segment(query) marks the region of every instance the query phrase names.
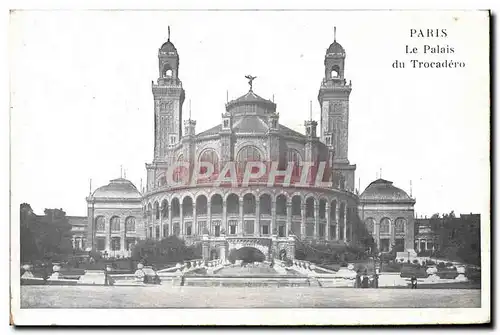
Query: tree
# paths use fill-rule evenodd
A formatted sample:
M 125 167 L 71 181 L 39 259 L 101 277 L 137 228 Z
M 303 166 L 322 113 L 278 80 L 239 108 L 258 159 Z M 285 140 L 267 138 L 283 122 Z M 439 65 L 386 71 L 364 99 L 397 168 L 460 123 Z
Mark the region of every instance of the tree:
M 20 205 L 21 242 L 20 240 L 21 254 L 21 259 L 24 261 L 35 260 L 45 258 L 51 258 L 58 255 L 65 255 L 70 254 L 72 250 L 71 235 L 71 226 L 68 221 L 66 214 L 62 209 L 45 209 L 45 216 L 39 216 L 34 213 L 29 204 L 24 203 Z
M 201 258 L 201 245 L 186 246 L 185 242 L 176 236 L 169 236 L 159 241 L 150 239 L 139 241 L 134 247 L 132 251 L 132 258 L 136 260 L 140 260 L 144 259 L 171 262 L 185 261 L 184 260 Z

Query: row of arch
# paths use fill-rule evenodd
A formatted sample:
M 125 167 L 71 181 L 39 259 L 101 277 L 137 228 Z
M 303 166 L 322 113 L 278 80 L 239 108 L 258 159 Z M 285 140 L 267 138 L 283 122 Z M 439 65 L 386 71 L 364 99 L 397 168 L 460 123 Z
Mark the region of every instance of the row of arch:
M 207 196 L 203 194 L 197 195 L 194 201 L 192 196 L 186 194 L 183 198 L 173 197 L 170 202 L 166 199 L 149 204 L 143 208 L 144 216 L 153 219 L 167 218 L 171 215 L 173 218 L 180 217 L 181 209 L 184 217 L 193 216 L 194 212 L 198 215 L 206 215 L 210 207 L 210 214 L 222 214 L 224 209 L 224 201 L 226 213 L 231 214 L 239 214 L 241 206 L 244 214 L 252 215 L 257 213 L 257 208 L 260 215 L 273 215 L 273 200 L 271 195 L 267 193 L 259 195 L 251 193 L 247 193 L 240 197 L 234 193 L 228 193 L 224 200 L 221 194 L 216 193 L 211 196 L 209 202 Z M 274 205 L 275 214 L 286 216 L 290 210 L 292 216 L 301 216 L 303 207 L 304 209 L 306 218 L 315 218 L 317 214 L 320 220 L 327 218 L 327 210 L 332 221 L 336 220 L 338 213 L 338 219 L 342 222 L 345 217 L 347 205 L 343 200 L 338 204 L 336 199 L 330 200 L 323 198 L 317 199 L 314 195 L 310 195 L 303 198 L 301 195 L 293 195 L 289 202 L 286 194 L 279 194 L 274 198 L 275 207 Z
M 236 167 L 238 171 L 244 171 L 247 162 L 252 162 L 265 161 L 264 156 L 260 149 L 252 145 L 246 145 L 239 150 L 236 156 L 236 162 L 238 163 Z M 214 169 L 213 173 L 216 174 L 220 171 L 220 164 L 219 156 L 214 148 L 207 148 L 200 153 L 198 161 L 203 162 L 211 163 Z M 302 156 L 298 150 L 292 148 L 287 151 L 287 162 L 292 162 L 293 164 L 292 176 L 300 176 L 301 172 L 301 162 L 303 161 Z M 175 181 L 179 181 L 183 173 L 183 168 L 180 167 L 174 171 L 173 180 Z M 160 176 L 158 180 L 159 186 L 163 186 L 166 182 L 166 176 Z M 180 154 L 177 158 L 177 162 L 183 162 L 185 159 L 183 154 Z M 206 167 L 200 167 L 200 173 L 206 173 Z
M 114 216 L 110 218 L 108 227 L 109 231 L 114 232 L 122 232 L 122 222 L 119 216 Z M 125 217 L 125 228 L 124 226 L 126 232 L 136 232 L 136 218 L 132 216 Z M 97 216 L 95 219 L 95 230 L 98 232 L 106 232 L 106 220 L 104 216 Z
M 382 218 L 378 224 L 375 219 L 370 217 L 365 220 L 365 224 L 368 231 L 373 234 L 377 225 L 379 226 L 378 231 L 381 234 L 387 234 L 391 233 L 392 228 L 396 234 L 400 234 L 405 233 L 406 229 L 407 219 L 399 217 L 394 220 L 394 225 L 390 218 L 386 217 Z M 393 226 L 393 228 L 390 227 Z

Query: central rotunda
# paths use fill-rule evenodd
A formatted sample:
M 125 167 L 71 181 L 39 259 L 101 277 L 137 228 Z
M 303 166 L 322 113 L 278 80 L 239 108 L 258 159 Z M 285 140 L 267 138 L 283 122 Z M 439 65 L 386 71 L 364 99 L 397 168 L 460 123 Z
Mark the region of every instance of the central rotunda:
M 143 221 L 146 238 L 161 239 L 170 235 L 178 236 L 188 243 L 203 243 L 203 258 L 225 258 L 230 250 L 245 247 L 252 247 L 262 251 L 266 258 L 284 256 L 294 258 L 295 240 L 318 240 L 348 243 L 353 239 L 352 222 L 356 214 L 358 197 L 354 194 L 355 167 L 348 161 L 348 133 L 350 84 L 344 77 L 345 49 L 335 40 L 326 51 L 324 77 L 320 85 L 318 98 L 321 110 L 320 130 L 317 134 L 317 122 L 310 119 L 304 122 L 305 135 L 280 124 L 276 103 L 258 96 L 251 87 L 254 77 L 246 76 L 250 81 L 250 90 L 239 98 L 228 102 L 218 125 L 200 133 L 195 132 L 196 121 L 182 118 L 185 93 L 179 75 L 179 53 L 169 38 L 158 51 L 159 79 L 151 84 L 154 100 L 154 159 L 147 166 L 147 181 L 142 200 Z M 268 177 L 248 179 L 248 184 L 235 183 L 217 184 L 213 182 L 226 173 L 225 166 L 233 164 L 237 180 L 241 181 L 247 165 L 261 162 L 268 167 L 276 163 L 276 175 L 290 173 L 291 184 L 277 178 L 270 183 Z M 203 161 L 214 166 L 211 176 L 196 183 L 179 183 L 185 176 L 191 176 Z M 327 163 L 321 178 L 324 183 L 292 183 L 301 179 L 307 166 L 313 165 L 312 171 L 317 172 L 321 162 Z M 308 182 L 314 176 L 305 172 Z M 171 170 L 174 165 L 182 167 Z

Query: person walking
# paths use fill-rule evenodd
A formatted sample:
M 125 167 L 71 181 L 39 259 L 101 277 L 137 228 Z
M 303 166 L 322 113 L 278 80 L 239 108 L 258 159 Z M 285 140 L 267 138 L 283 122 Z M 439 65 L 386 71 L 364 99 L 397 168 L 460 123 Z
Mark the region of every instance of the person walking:
M 411 277 L 411 288 L 413 289 L 417 289 L 417 279 L 415 275 Z

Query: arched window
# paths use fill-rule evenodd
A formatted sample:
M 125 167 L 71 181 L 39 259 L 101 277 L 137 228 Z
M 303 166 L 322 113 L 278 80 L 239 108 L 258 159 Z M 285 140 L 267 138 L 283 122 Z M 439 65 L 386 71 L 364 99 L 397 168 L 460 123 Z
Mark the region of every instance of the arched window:
M 337 218 L 336 219 L 337 202 L 336 200 L 333 200 L 330 205 L 330 219 L 332 222 L 336 222 Z
M 237 195 L 235 194 L 230 194 L 227 199 L 226 202 L 227 213 L 238 214 L 239 212 L 239 199 Z
M 167 200 L 163 200 L 161 204 L 162 218 L 168 218 L 169 214 L 168 206 L 168 202 Z
M 160 214 L 159 203 L 157 202 L 156 201 L 154 205 L 155 219 L 159 219 L 160 218 Z
M 207 200 L 206 196 L 202 195 L 201 195 L 196 198 L 196 214 L 199 215 L 206 215 L 207 213 L 207 206 L 208 208 Z
M 179 200 L 178 198 L 174 198 L 171 203 L 172 209 L 172 217 L 179 217 L 180 215 L 180 205 Z
M 331 70 L 331 78 L 338 78 L 339 76 L 339 71 L 340 73 L 339 69 L 340 70 L 338 65 L 334 65 Z
M 380 223 L 380 233 L 386 233 L 386 234 L 390 233 L 390 226 L 391 222 L 389 218 L 383 218 Z
M 249 193 L 250 194 L 245 194 L 243 198 L 243 208 L 244 214 L 255 214 L 256 212 L 256 203 L 255 198 L 253 194 Z
M 116 217 L 112 217 L 110 221 L 111 229 L 112 232 L 119 232 L 120 230 L 120 221 L 119 217 L 118 217 L 114 216 Z
M 310 197 L 306 199 L 306 217 L 314 217 L 315 215 L 314 210 L 315 202 L 314 198 Z
M 213 168 L 213 174 L 218 173 L 219 169 L 219 159 L 217 154 L 215 150 L 211 149 L 206 149 L 201 153 L 199 161 L 202 162 L 207 162 L 212 164 Z M 205 167 L 201 167 L 200 169 L 200 173 L 203 174 L 207 172 L 207 168 Z
M 262 194 L 260 197 L 260 201 L 259 207 L 260 207 L 259 211 L 260 215 L 271 215 L 272 211 L 271 206 L 272 208 L 272 203 L 271 196 L 268 194 Z M 277 214 L 280 215 L 278 212 L 277 210 Z
M 300 216 L 301 214 L 301 200 L 300 196 L 296 196 L 298 195 L 292 197 L 292 215 L 295 216 Z
M 136 230 L 135 225 L 135 217 L 128 217 L 125 222 L 126 226 L 126 232 L 134 232 Z
M 104 232 L 105 230 L 105 220 L 103 216 L 100 216 L 95 219 L 96 225 L 96 231 L 100 232 Z
M 173 72 L 171 67 L 168 63 L 164 65 L 162 73 L 163 73 L 163 77 L 172 77 Z
M 375 222 L 374 218 L 368 218 L 365 220 L 365 224 L 367 231 L 371 234 L 375 233 L 374 232 Z
M 319 218 L 321 219 L 325 219 L 326 215 L 326 201 L 323 199 L 321 199 L 319 203 Z
M 293 167 L 292 176 L 296 177 L 300 176 L 301 172 L 300 166 L 302 159 L 301 155 L 298 151 L 294 149 L 290 149 L 288 152 L 288 162 L 289 162 L 293 163 Z
M 181 166 L 177 166 L 174 171 L 173 175 L 173 179 L 175 182 L 179 182 L 182 181 L 182 176 L 183 178 L 185 168 Z M 182 154 L 178 156 L 177 161 L 178 164 L 184 161 L 184 158 Z
M 287 200 L 285 195 L 284 194 L 280 194 L 276 199 L 276 214 L 279 215 L 287 215 Z M 262 204 L 262 200 L 261 198 L 261 202 Z
M 260 152 L 256 147 L 252 146 L 245 146 L 239 151 L 237 156 L 238 168 L 242 174 L 245 170 L 246 162 L 250 162 L 250 161 L 254 162 L 263 160 L 261 158 Z
M 193 215 L 193 202 L 191 197 L 187 196 L 183 199 L 183 205 L 182 203 L 183 211 L 183 216 L 185 217 L 189 217 Z
M 404 233 L 405 232 L 406 220 L 403 218 L 397 218 L 395 222 L 395 232 L 396 234 L 400 233 Z
M 211 213 L 212 215 L 217 214 L 219 215 L 222 214 L 223 208 L 223 201 L 222 196 L 218 194 L 214 194 L 211 198 Z

